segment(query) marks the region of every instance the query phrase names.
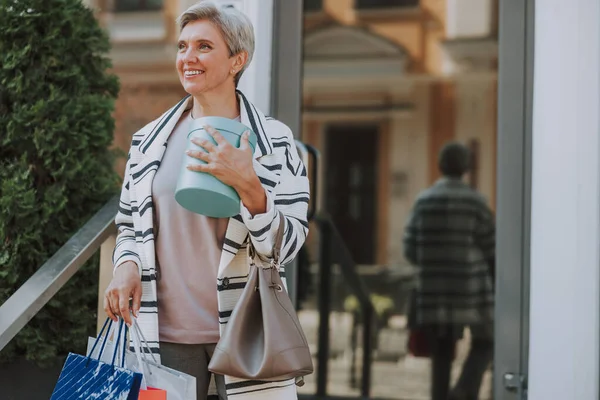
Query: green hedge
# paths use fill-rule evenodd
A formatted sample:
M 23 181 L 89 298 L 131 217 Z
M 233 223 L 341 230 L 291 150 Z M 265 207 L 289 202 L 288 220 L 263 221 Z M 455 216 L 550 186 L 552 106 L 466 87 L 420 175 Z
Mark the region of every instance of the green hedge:
M 118 79 L 106 71 L 111 66 L 108 58 L 109 40 L 94 18 L 93 12 L 77 0 L 0 0 L 0 304 L 14 292 L 93 215 L 118 189 L 118 177 L 113 169 L 114 153 L 109 148 L 113 139 L 114 121 L 111 115 L 119 89 Z M 87 334 L 94 334 L 97 300 L 98 261 L 96 256 L 58 293 L 0 354 L 0 361 L 8 361 L 19 353 L 43 366 L 53 362 L 61 355 L 84 349 Z

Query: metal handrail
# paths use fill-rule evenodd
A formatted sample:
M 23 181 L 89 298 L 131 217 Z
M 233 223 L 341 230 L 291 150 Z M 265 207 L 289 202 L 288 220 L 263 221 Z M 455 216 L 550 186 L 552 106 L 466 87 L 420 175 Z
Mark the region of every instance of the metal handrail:
M 118 208 L 119 196 L 115 196 L 108 202 L 74 235 L 19 288 L 9 299 L 0 306 L 0 351 L 4 348 L 14 337 L 69 280 L 81 267 L 100 247 L 107 237 L 115 231 L 114 220 Z
M 330 325 L 329 317 L 331 313 L 331 281 L 333 264 L 331 254 L 332 250 L 335 249 L 338 263 L 344 279 L 359 302 L 364 325 L 363 330 L 363 352 L 361 390 L 361 397 L 367 399 L 370 395 L 373 336 L 373 324 L 377 316 L 369 291 L 361 277 L 356 271 L 356 265 L 350 252 L 330 216 L 323 212 L 319 212 L 315 218 L 320 230 L 319 268 L 320 272 L 318 299 L 319 305 L 319 317 L 317 385 L 317 396 L 327 397 L 328 364 L 329 352 L 329 331 Z M 336 246 L 332 248 L 332 238 Z
M 337 256 L 339 260 L 339 264 L 345 280 L 352 290 L 360 303 L 369 306 L 373 312 L 374 310 L 374 306 L 371 299 L 369 291 L 364 281 L 356 271 L 356 264 L 341 234 L 335 225 L 330 215 L 322 213 L 317 217 L 317 221 L 321 224 L 327 224 L 337 244 Z
M 373 338 L 372 332 L 373 324 L 377 315 L 368 290 L 362 279 L 356 271 L 356 264 L 342 237 L 330 216 L 326 213 L 319 210 L 320 200 L 318 190 L 318 177 L 322 175 L 320 169 L 320 152 L 314 147 L 296 139 L 296 146 L 306 168 L 312 159 L 311 177 L 313 182 L 312 205 L 308 212 L 308 219 L 316 221 L 320 231 L 319 262 L 319 289 L 318 293 L 319 313 L 319 322 L 317 368 L 317 396 L 327 398 L 328 361 L 330 352 L 329 335 L 329 319 L 331 312 L 331 296 L 332 260 L 331 256 L 332 248 L 332 239 L 336 246 L 335 250 L 342 275 L 349 287 L 359 302 L 364 323 L 363 336 L 363 354 L 361 392 L 362 398 L 368 398 L 370 394 Z

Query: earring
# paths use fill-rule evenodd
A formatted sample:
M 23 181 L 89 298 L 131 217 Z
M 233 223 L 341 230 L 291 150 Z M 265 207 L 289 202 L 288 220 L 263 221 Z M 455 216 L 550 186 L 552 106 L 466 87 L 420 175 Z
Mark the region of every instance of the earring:
M 231 74 L 235 74 L 236 73 L 235 69 L 232 69 L 231 72 Z

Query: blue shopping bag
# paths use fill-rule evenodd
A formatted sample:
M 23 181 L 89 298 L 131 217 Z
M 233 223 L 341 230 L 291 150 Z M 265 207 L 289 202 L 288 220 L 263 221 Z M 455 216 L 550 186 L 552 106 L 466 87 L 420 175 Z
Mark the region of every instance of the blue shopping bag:
M 124 362 L 126 343 L 121 346 L 116 344 L 110 365 L 100 360 L 113 321 L 107 319 L 88 357 L 71 353 L 68 355 L 50 400 L 137 400 L 139 394 L 142 377 L 141 373 L 134 372 L 123 368 Z M 108 325 L 108 329 L 97 360 L 90 357 Z M 122 353 L 120 362 L 121 366 L 115 365 L 116 356 L 120 348 Z M 123 323 L 121 319 L 117 338 L 121 338 Z M 125 341 L 127 336 L 126 332 L 123 336 Z

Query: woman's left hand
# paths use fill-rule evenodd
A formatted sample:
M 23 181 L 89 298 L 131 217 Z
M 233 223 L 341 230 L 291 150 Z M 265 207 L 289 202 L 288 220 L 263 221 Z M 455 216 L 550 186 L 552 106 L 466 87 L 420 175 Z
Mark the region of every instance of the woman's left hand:
M 233 146 L 215 129 L 210 126 L 204 126 L 205 130 L 211 135 L 217 144 L 216 145 L 206 140 L 193 138 L 192 142 L 207 151 L 187 151 L 188 156 L 207 162 L 205 164 L 187 165 L 188 170 L 210 173 L 225 184 L 234 188 L 238 193 L 246 206 L 252 214 L 262 212 L 266 205 L 265 194 L 259 179 L 254 170 L 252 149 L 249 144 L 249 131 L 245 131 L 242 135 L 239 149 Z
M 206 164 L 187 165 L 188 170 L 210 173 L 224 183 L 235 188 L 242 186 L 256 176 L 252 162 L 252 152 L 249 143 L 249 132 L 247 131 L 242 134 L 239 148 L 232 146 L 217 130 L 210 126 L 204 126 L 204 129 L 213 137 L 217 144 L 216 145 L 207 140 L 193 138 L 192 142 L 207 151 L 188 151 L 187 154 L 192 157 L 206 162 Z

